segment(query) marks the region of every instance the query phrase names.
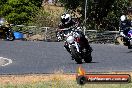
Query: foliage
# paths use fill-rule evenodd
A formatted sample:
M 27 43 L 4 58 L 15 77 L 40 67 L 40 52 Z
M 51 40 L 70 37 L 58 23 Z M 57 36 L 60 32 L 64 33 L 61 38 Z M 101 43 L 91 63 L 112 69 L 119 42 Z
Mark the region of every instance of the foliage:
M 93 28 L 98 30 L 102 29 L 100 30 L 117 30 L 118 28 L 119 19 L 122 13 L 122 12 L 126 11 L 126 10 L 128 6 L 132 6 L 132 1 L 130 0 L 86 0 L 88 1 L 87 10 L 87 18 L 88 18 L 87 22 L 87 26 L 89 29 Z M 71 10 L 78 8 L 76 7 L 80 7 L 82 8 L 81 12 L 82 16 L 83 21 L 84 20 L 85 4 L 85 0 L 61 0 L 61 2 L 63 2 L 66 8 L 71 9 L 73 9 Z
M 0 3 L 2 3 L 0 6 L 1 7 L 0 12 L 0 16 L 5 17 L 10 23 L 17 24 L 24 24 L 29 22 L 30 20 L 31 22 L 31 17 L 34 16 L 35 12 L 38 11 L 38 6 L 39 8 L 41 3 L 39 2 L 42 0 L 1 0 Z
M 58 22 L 59 16 L 57 17 L 53 17 L 54 13 L 46 12 L 40 8 L 43 0 L 0 0 L 0 17 L 5 17 L 10 23 L 17 24 L 30 24 L 40 26 L 52 26 L 54 27 Z M 87 10 L 87 19 L 88 17 L 87 24 L 86 24 L 89 29 L 106 30 L 118 30 L 118 26 L 120 15 L 121 17 L 122 12 L 125 12 L 128 6 L 132 6 L 132 1 L 130 0 L 86 0 L 88 1 Z M 84 20 L 85 8 L 85 0 L 58 0 L 64 4 L 66 9 L 69 9 L 74 10 L 79 7 L 81 7 L 81 11 L 80 12 L 82 16 L 81 19 Z
M 65 6 L 67 9 L 75 9 L 79 6 L 80 2 L 80 0 L 60 0 L 60 2 L 62 2 Z
M 131 83 L 125 84 L 123 83 L 122 85 L 121 83 L 117 84 L 104 84 L 102 85 L 101 83 L 93 84 L 94 83 L 90 84 L 87 84 L 83 85 L 83 86 L 76 83 L 76 81 L 70 80 L 65 80 L 67 81 L 63 80 L 52 80 L 54 81 L 51 80 L 49 81 L 44 81 L 40 82 L 42 81 L 38 82 L 26 83 L 25 84 L 21 83 L 15 84 L 8 83 L 4 85 L 0 85 L 0 88 L 131 88 L 132 86 L 132 84 Z
M 29 0 L 31 3 L 38 7 L 41 7 L 43 0 Z
M 30 25 L 34 25 L 40 27 L 47 26 L 51 25 L 51 22 L 49 22 L 51 18 L 50 13 L 46 12 L 44 9 L 41 9 L 41 11 L 40 9 L 38 13 L 36 13 L 36 16 L 32 18 L 32 23 L 31 21 Z
M 32 18 L 32 23 L 31 21 L 30 25 L 34 25 L 40 27 L 46 27 L 44 26 L 48 27 L 46 26 L 51 27 L 58 27 L 58 25 L 60 21 L 60 15 L 63 13 L 64 9 L 63 11 L 64 7 L 53 6 L 52 4 L 52 6 L 48 5 L 45 5 L 44 7 L 40 9 L 38 13 L 36 13 L 35 17 Z

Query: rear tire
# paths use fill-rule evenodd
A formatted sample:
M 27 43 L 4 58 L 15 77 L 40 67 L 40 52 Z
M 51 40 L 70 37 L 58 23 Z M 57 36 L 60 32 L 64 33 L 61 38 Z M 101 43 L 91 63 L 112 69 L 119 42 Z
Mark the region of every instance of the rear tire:
M 127 42 L 128 46 L 128 49 L 132 49 L 132 44 L 131 46 L 130 41 Z
M 128 49 L 132 49 L 132 45 L 130 45 L 129 44 Z
M 86 63 L 90 63 L 92 60 L 91 52 L 90 54 L 85 56 L 84 59 L 84 60 Z
M 7 35 L 7 39 L 8 41 L 12 41 L 15 40 L 15 36 L 14 36 L 13 32 L 9 32 L 9 35 Z
M 77 64 L 81 64 L 82 63 L 82 59 L 79 55 L 79 54 L 76 49 L 75 46 L 72 45 L 71 48 L 71 54 L 73 58 L 74 58 L 77 63 Z

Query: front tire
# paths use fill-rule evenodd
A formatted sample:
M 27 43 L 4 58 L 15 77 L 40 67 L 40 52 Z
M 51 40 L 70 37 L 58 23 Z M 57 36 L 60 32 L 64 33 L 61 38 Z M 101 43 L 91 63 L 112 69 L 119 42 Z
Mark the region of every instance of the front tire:
M 82 63 L 82 59 L 76 49 L 75 46 L 72 45 L 71 48 L 71 54 L 73 58 L 74 58 L 77 63 L 77 64 L 81 64 Z

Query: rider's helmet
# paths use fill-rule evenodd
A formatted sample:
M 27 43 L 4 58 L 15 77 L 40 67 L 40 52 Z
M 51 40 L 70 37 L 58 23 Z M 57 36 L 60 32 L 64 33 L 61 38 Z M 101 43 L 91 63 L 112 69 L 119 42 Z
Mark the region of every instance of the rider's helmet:
M 70 14 L 62 14 L 61 18 L 61 22 L 64 24 L 68 24 L 71 20 L 71 18 Z
M 0 18 L 0 25 L 4 25 L 6 20 L 4 18 Z
M 9 27 L 9 24 L 5 18 L 0 18 L 0 25 L 2 26 Z
M 126 20 L 126 16 L 124 15 L 123 14 L 120 18 L 121 21 L 125 21 Z

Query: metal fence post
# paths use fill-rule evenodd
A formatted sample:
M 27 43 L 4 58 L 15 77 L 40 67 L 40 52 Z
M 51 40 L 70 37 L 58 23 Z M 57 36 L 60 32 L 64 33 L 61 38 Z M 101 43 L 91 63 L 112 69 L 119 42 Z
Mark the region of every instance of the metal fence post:
M 86 29 L 86 25 L 87 13 L 87 0 L 85 0 L 85 25 L 84 34 L 85 36 Z

